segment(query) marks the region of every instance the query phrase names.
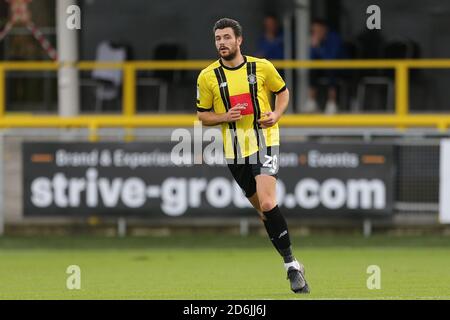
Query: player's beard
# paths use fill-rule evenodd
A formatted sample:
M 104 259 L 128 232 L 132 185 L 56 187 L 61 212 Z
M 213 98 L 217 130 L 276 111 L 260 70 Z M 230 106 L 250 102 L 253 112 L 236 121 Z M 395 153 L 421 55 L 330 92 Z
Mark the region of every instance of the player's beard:
M 227 61 L 231 61 L 232 60 L 236 57 L 237 53 L 237 47 L 231 48 L 227 47 L 227 48 L 229 51 L 227 55 L 222 55 L 219 48 L 218 52 L 219 56 L 223 59 Z

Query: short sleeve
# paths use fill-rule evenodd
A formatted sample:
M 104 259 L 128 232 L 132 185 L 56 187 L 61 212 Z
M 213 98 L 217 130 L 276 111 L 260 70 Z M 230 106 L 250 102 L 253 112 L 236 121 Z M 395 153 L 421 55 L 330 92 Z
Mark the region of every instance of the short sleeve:
M 276 94 L 280 93 L 286 89 L 286 85 L 279 73 L 274 66 L 270 61 L 266 60 L 265 69 L 266 77 L 265 81 L 266 83 L 266 87 L 272 92 Z
M 197 111 L 201 112 L 210 111 L 213 109 L 213 96 L 212 92 L 210 88 L 204 72 L 201 72 L 197 80 Z

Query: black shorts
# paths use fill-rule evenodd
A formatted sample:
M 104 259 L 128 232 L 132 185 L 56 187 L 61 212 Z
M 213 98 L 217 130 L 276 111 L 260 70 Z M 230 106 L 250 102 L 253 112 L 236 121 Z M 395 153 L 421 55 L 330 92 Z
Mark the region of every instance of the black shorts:
M 268 147 L 263 151 L 245 158 L 237 160 L 234 159 L 232 163 L 228 162 L 228 167 L 237 183 L 244 192 L 246 197 L 248 198 L 252 196 L 256 193 L 256 182 L 255 177 L 262 174 L 272 176 L 278 179 L 279 161 L 279 146 L 271 146 L 273 147 Z

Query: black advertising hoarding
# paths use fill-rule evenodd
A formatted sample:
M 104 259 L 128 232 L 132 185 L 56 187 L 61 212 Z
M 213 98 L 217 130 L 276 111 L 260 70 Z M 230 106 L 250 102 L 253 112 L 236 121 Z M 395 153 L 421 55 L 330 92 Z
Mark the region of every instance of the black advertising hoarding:
M 395 175 L 394 156 L 394 147 L 390 145 L 371 144 L 317 143 L 283 143 L 280 160 L 285 163 L 280 166 L 280 176 L 284 183 L 287 195 L 284 196 L 284 204 L 287 209 L 292 209 L 293 213 L 298 212 L 309 214 L 334 214 L 338 213 L 345 214 L 393 214 L 394 202 L 394 179 Z
M 171 159 L 171 151 L 177 142 L 95 143 L 23 143 L 23 166 L 24 216 L 85 216 L 89 215 L 160 218 L 167 217 L 194 217 L 255 216 L 250 206 L 225 165 L 190 164 L 181 166 L 175 165 Z M 277 194 L 279 203 L 285 213 L 292 217 L 300 215 L 345 214 L 370 214 L 379 215 L 392 213 L 393 208 L 394 174 L 393 145 L 349 144 L 282 143 L 279 163 L 280 167 Z

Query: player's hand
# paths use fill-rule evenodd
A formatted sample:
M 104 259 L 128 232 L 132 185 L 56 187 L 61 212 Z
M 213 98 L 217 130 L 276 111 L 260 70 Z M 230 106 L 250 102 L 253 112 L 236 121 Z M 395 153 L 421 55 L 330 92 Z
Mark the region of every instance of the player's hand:
M 261 118 L 258 121 L 262 129 L 271 127 L 277 123 L 280 117 L 276 112 L 265 112 L 267 113 L 263 113 Z
M 225 122 L 234 122 L 239 120 L 242 118 L 241 111 L 245 109 L 245 107 L 243 106 L 238 104 L 230 109 L 226 114 L 225 117 Z

